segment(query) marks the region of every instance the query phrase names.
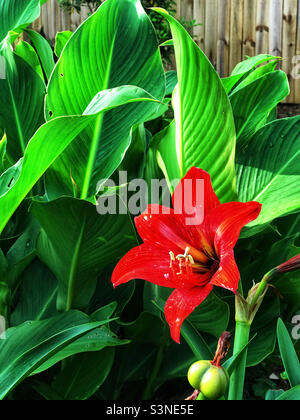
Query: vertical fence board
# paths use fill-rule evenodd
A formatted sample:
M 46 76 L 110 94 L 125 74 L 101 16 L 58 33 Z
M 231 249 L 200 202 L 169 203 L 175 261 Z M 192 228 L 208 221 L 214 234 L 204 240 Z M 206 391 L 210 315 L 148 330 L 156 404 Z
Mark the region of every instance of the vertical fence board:
M 216 52 L 217 42 L 217 30 L 218 24 L 217 26 L 218 8 L 218 0 L 211 0 L 206 4 L 205 17 L 205 39 L 204 37 L 205 52 L 212 64 L 216 67 L 216 60 L 217 56 Z
M 295 81 L 292 76 L 293 68 L 293 61 L 295 56 L 296 50 L 297 23 L 297 8 L 298 4 L 297 0 L 284 0 L 283 15 L 283 55 L 282 69 L 286 72 L 290 83 L 291 93 L 286 102 L 294 103 L 295 97 Z
M 44 4 L 41 10 L 42 24 L 42 29 L 46 37 L 48 38 L 49 34 L 48 25 L 48 18 L 49 14 L 48 7 L 49 6 L 47 2 L 46 4 Z
M 181 13 L 180 17 L 187 23 L 192 21 L 194 17 L 193 16 L 193 5 L 194 1 L 192 0 L 181 0 L 181 4 L 180 9 Z M 189 26 L 186 27 L 191 36 L 193 36 L 193 27 L 188 27 Z
M 243 35 L 243 58 L 246 56 L 254 56 L 256 52 L 256 14 L 257 0 L 244 0 L 244 6 Z
M 270 54 L 277 56 L 282 56 L 282 33 L 281 26 L 282 28 L 283 10 L 283 0 L 270 0 Z
M 270 0 L 257 0 L 257 15 L 256 38 L 256 54 L 264 54 L 269 52 L 269 35 L 270 27 L 269 29 L 270 9 Z
M 71 18 L 70 13 L 64 10 L 61 10 L 61 25 L 62 31 L 69 30 L 71 29 Z
M 229 49 L 230 27 L 230 0 L 218 0 L 218 26 L 217 49 L 217 70 L 221 77 L 227 76 L 229 72 Z
M 230 34 L 230 50 L 229 67 L 230 73 L 238 62 L 242 61 L 242 55 L 243 33 L 243 10 L 244 0 L 231 0 L 231 10 L 230 17 L 231 15 Z
M 205 9 L 206 1 L 204 0 L 194 0 L 193 4 L 194 18 L 196 22 L 199 26 L 194 27 L 194 36 L 195 40 L 201 49 L 204 50 L 204 46 L 205 26 Z
M 81 14 L 80 12 L 81 23 L 85 21 L 88 18 L 89 14 L 89 10 L 88 6 L 84 5 L 82 6 L 81 7 Z

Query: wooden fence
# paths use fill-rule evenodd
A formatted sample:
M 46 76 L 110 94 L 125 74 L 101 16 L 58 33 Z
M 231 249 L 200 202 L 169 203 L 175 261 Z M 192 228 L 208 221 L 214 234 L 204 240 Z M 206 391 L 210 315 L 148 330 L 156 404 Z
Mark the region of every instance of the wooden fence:
M 286 102 L 300 103 L 300 80 L 298 74 L 300 70 L 300 0 L 177 0 L 177 17 L 188 21 L 195 20 L 198 25 L 191 30 L 191 34 L 209 58 L 221 76 L 229 75 L 235 65 L 245 57 L 263 53 L 269 53 L 283 58 L 281 67 L 288 75 L 291 87 L 291 94 Z M 42 8 L 41 16 L 33 25 L 35 29 L 42 30 L 47 37 L 53 41 L 57 31 L 69 29 L 74 30 L 89 15 L 88 7 L 83 7 L 80 14 L 75 11 L 71 13 L 63 12 L 55 0 L 49 0 Z

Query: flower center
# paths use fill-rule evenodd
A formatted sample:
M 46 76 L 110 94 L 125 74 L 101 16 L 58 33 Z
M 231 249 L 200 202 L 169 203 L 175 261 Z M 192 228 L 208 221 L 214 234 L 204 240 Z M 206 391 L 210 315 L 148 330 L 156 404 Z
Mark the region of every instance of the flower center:
M 210 270 L 210 265 L 205 263 L 199 262 L 195 262 L 194 258 L 190 253 L 190 249 L 191 248 L 187 247 L 184 254 L 180 254 L 176 255 L 170 250 L 170 267 L 173 271 L 175 268 L 178 272 L 174 274 L 179 275 L 186 273 L 189 274 L 193 273 L 197 273 L 201 274 L 206 273 Z

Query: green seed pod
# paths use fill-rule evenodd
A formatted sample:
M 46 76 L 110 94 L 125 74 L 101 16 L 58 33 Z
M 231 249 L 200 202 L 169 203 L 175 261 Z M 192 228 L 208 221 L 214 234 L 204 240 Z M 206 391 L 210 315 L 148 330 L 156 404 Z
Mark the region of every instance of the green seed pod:
M 206 372 L 211 366 L 211 362 L 209 361 L 198 361 L 191 365 L 191 366 L 188 372 L 188 380 L 191 386 L 195 389 L 200 390 L 200 383 L 203 376 Z
M 211 400 L 217 400 L 221 398 L 225 393 L 228 387 L 229 383 L 229 376 L 226 370 L 221 367 L 214 366 L 210 361 L 198 361 L 191 366 L 188 373 L 188 379 L 191 386 L 196 389 L 200 391 L 206 399 Z
M 221 398 L 225 393 L 228 387 L 229 383 L 229 376 L 226 370 L 220 367 L 215 366 L 211 366 L 205 373 L 201 380 L 200 387 L 202 393 L 207 399 L 212 400 L 217 400 Z

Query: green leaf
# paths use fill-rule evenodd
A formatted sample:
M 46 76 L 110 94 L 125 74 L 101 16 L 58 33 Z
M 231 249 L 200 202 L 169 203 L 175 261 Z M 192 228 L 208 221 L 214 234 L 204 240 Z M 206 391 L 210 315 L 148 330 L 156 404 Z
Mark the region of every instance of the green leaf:
M 41 321 L 28 322 L 17 327 L 11 328 L 7 330 L 5 340 L 0 341 L 0 399 L 2 399 L 13 389 L 43 363 L 48 359 L 66 346 L 82 336 L 107 322 L 108 321 L 89 323 L 88 315 L 75 311 L 69 312 L 47 320 Z
M 165 79 L 160 55 L 154 29 L 139 0 L 107 0 L 98 10 L 77 29 L 65 47 L 50 79 L 46 101 L 46 117 L 51 118 L 63 115 L 76 115 L 84 113 L 91 102 L 99 92 L 104 91 L 108 94 L 110 89 L 125 85 L 131 85 L 144 90 L 154 98 L 162 101 L 165 91 Z M 159 105 L 151 101 L 147 103 L 135 103 L 112 110 L 83 132 L 57 162 L 53 169 L 58 180 L 53 183 L 61 182 L 65 195 L 73 195 L 71 182 L 65 185 L 65 180 L 69 178 L 70 172 L 81 193 L 81 198 L 86 198 L 95 194 L 97 182 L 110 177 L 120 164 L 130 143 L 130 128 L 153 117 Z
M 264 304 L 258 312 L 251 327 L 251 332 L 257 335 L 254 342 L 249 345 L 247 360 L 247 366 L 249 367 L 258 365 L 266 359 L 270 355 L 273 353 L 276 345 L 276 330 L 277 320 L 280 315 L 280 305 L 279 298 L 270 293 L 264 298 Z
M 263 66 L 259 67 L 252 71 L 246 76 L 243 79 L 234 89 L 230 95 L 229 97 L 241 89 L 249 85 L 260 78 L 269 73 L 274 72 L 275 72 L 277 66 L 277 62 L 275 61 L 276 62 L 271 62 Z
M 6 281 L 13 292 L 18 286 L 20 276 L 23 272 L 29 265 L 36 256 L 36 242 L 38 235 L 40 231 L 40 225 L 35 221 L 30 218 L 27 221 L 27 225 L 24 231 L 14 243 L 8 251 L 6 255 L 8 264 L 8 272 L 6 277 Z
M 95 290 L 97 278 L 104 267 L 125 254 L 134 244 L 134 240 L 129 239 L 133 235 L 131 221 L 127 214 L 114 214 L 98 215 L 96 206 L 86 201 L 72 198 L 62 198 L 55 201 L 44 203 L 33 202 L 31 211 L 40 223 L 43 230 L 38 241 L 38 254 L 42 261 L 52 270 L 59 282 L 58 303 L 58 310 L 64 310 L 86 308 Z
M 54 51 L 57 57 L 60 57 L 63 50 L 65 46 L 73 34 L 73 32 L 68 30 L 69 31 L 66 31 L 58 32 L 56 35 Z
M 36 71 L 23 59 L 16 54 L 6 49 L 5 55 L 6 63 L 6 79 L 0 79 L 0 125 L 6 133 L 7 139 L 7 153 L 10 159 L 15 162 L 24 155 L 26 146 L 29 140 L 44 121 L 43 108 L 45 89 L 43 81 Z
M 300 144 L 300 117 L 294 117 L 275 121 L 260 129 L 254 136 L 246 150 L 239 150 L 237 156 L 237 169 L 239 197 L 240 201 L 257 201 L 262 203 L 262 212 L 258 219 L 251 223 L 249 226 L 254 226 L 267 223 L 278 217 L 300 210 L 300 178 L 299 174 L 300 168 L 299 164 Z
M 292 341 L 289 333 L 282 320 L 279 318 L 277 326 L 277 334 L 279 347 L 281 355 L 285 370 L 287 374 L 289 382 L 292 387 L 300 386 L 300 363 Z
M 230 95 L 230 99 L 233 111 L 236 129 L 238 146 L 243 147 L 249 143 L 253 136 L 262 126 L 266 124 L 269 115 L 276 105 L 284 99 L 289 93 L 289 86 L 287 77 L 285 73 L 281 71 L 274 71 L 266 74 L 243 87 L 239 87 Z
M 94 329 L 93 331 L 79 338 L 70 344 L 66 346 L 61 350 L 47 360 L 34 371 L 31 375 L 35 375 L 48 369 L 57 363 L 65 359 L 80 353 L 93 352 L 98 352 L 107 347 L 111 347 L 125 345 L 129 343 L 129 341 L 120 339 L 106 327 L 104 325 L 103 327 Z M 104 324 L 104 319 L 100 321 Z M 115 319 L 105 321 L 108 322 Z
M 229 319 L 230 315 L 230 310 L 228 304 L 219 298 L 217 297 L 215 293 L 211 293 L 204 301 L 200 306 L 196 308 L 190 316 L 189 320 L 195 328 L 203 333 L 207 333 L 212 335 L 218 339 L 224 331 L 228 328 Z
M 10 187 L 8 191 L 0 191 L 0 232 L 1 234 L 10 218 L 23 200 L 35 184 L 44 173 L 60 154 L 86 125 L 88 125 L 92 117 L 81 117 L 62 117 L 43 125 L 37 132 L 28 144 L 25 154 L 23 163 L 19 177 L 15 183 Z M 44 152 L 42 155 L 40 152 L 43 147 Z M 2 178 L 5 174 L 0 178 L 0 185 Z
M 174 42 L 177 65 L 178 85 L 173 94 L 173 105 L 175 113 L 175 128 L 171 125 L 170 141 L 168 143 L 169 156 L 161 155 L 161 166 L 167 179 L 171 180 L 176 173 L 175 179 L 181 179 L 193 165 L 209 171 L 214 188 L 221 201 L 229 201 L 236 198 L 236 178 L 234 165 L 235 153 L 235 127 L 231 108 L 227 94 L 217 73 L 205 55 L 199 48 L 183 27 L 163 9 L 155 8 L 155 10 L 167 19 L 170 24 Z
M 47 319 L 56 314 L 56 303 L 58 287 L 57 281 L 52 273 L 39 261 L 35 260 L 25 271 L 21 278 L 21 283 L 17 300 L 17 304 L 10 318 L 10 322 L 11 326 L 16 326 L 28 321 L 37 321 Z M 94 318 L 93 321 L 97 321 Z
M 49 80 L 51 74 L 54 68 L 55 64 L 53 56 L 53 52 L 51 47 L 47 40 L 41 35 L 39 33 L 27 28 L 26 33 L 29 37 L 36 51 L 43 69 L 47 80 Z
M 241 361 L 243 356 L 245 352 L 248 348 L 250 344 L 254 341 L 257 335 L 256 333 L 250 340 L 242 349 L 242 350 L 223 363 L 223 368 L 227 370 L 228 374 L 231 376 L 235 369 Z
M 19 27 L 19 26 L 33 22 L 37 18 L 39 17 L 40 11 L 40 4 L 39 0 L 0 0 L 0 50 L 1 48 L 1 44 L 3 40 L 7 35 L 9 31 Z
M 280 59 L 280 57 L 277 57 L 266 54 L 262 54 L 254 57 L 249 57 L 245 60 L 239 63 L 234 69 L 231 76 L 222 79 L 222 82 L 225 88 L 227 93 L 229 94 L 233 87 L 239 83 L 245 76 L 250 74 L 256 67 L 260 65 L 270 61 L 274 61 L 277 63 Z
M 300 400 L 300 385 L 294 387 L 288 391 L 287 391 L 279 396 L 276 400 L 278 401 L 283 400 Z
M 166 91 L 165 95 L 167 96 L 172 94 L 178 82 L 177 73 L 177 72 L 173 70 L 165 73 L 166 79 Z
M 5 165 L 6 149 L 7 141 L 6 136 L 2 136 L 4 137 L 0 140 L 0 177 L 4 171 L 5 173 L 6 168 Z
M 71 362 L 67 364 L 65 368 L 56 376 L 52 384 L 53 389 L 63 397 L 63 400 L 86 400 L 92 396 L 100 387 L 107 377 L 112 367 L 114 361 L 115 349 L 108 348 L 99 352 L 88 354 L 88 353 L 79 355 L 74 357 Z
M 24 41 L 21 41 L 16 45 L 15 49 L 15 53 L 25 61 L 31 66 L 33 70 L 35 70 L 37 74 L 41 77 L 42 81 L 44 81 L 43 71 L 42 70 L 39 59 L 36 52 L 32 46 L 28 43 Z

